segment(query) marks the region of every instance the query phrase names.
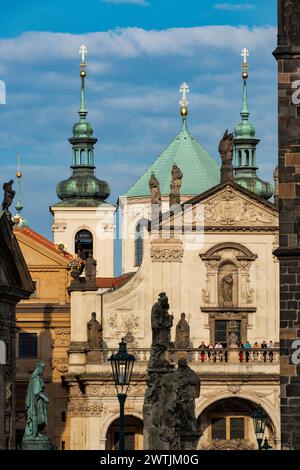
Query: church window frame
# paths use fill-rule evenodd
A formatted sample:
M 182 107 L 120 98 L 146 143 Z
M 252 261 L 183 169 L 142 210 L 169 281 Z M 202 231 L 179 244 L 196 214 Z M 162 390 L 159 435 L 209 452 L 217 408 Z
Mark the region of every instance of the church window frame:
M 76 231 L 74 238 L 74 252 L 83 259 L 87 258 L 89 253 L 91 253 L 93 257 L 94 249 L 94 237 L 92 231 L 87 228 L 80 228 L 80 229 Z M 84 235 L 80 241 L 79 237 L 79 234 Z M 84 246 L 80 249 L 80 244 Z M 90 237 L 88 240 L 88 236 Z

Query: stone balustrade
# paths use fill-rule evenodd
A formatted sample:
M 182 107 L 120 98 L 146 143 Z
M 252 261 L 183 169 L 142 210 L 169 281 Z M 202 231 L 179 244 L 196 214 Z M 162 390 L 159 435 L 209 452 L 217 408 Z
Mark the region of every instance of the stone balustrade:
M 171 363 L 175 363 L 180 356 L 186 357 L 190 365 L 194 365 L 222 363 L 228 363 L 232 362 L 232 354 L 234 350 L 235 358 L 234 362 L 254 364 L 279 364 L 280 352 L 278 348 L 270 349 L 228 349 L 200 349 L 181 350 L 173 349 L 169 351 L 169 359 Z M 137 363 L 148 363 L 150 356 L 150 348 L 127 348 L 129 353 L 135 355 Z M 117 352 L 117 349 L 103 349 L 102 354 L 103 362 L 108 361 L 111 355 Z

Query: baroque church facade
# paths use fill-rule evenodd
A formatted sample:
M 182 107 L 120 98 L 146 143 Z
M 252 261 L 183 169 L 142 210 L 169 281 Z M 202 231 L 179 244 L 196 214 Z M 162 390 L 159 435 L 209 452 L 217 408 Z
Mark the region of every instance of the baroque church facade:
M 93 285 L 83 275 L 69 286 L 64 328 L 69 331 L 65 346 L 67 361 L 59 375 L 64 394 L 68 428 L 67 449 L 118 449 L 119 406 L 108 360 L 123 337 L 136 358 L 132 380 L 125 406 L 126 448 L 143 449 L 143 405 L 146 386 L 146 374 L 151 345 L 151 309 L 161 292 L 165 292 L 169 299 L 170 313 L 174 316 L 172 338 L 175 348 L 169 359 L 175 364 L 180 352 L 176 350 L 176 328 L 184 312 L 189 328 L 189 343 L 184 352 L 191 367 L 198 373 L 201 380 L 200 398 L 195 402 L 200 435 L 198 449 L 255 449 L 257 445 L 251 417 L 254 410 L 261 405 L 269 417 L 267 436 L 273 448 L 280 448 L 279 333 L 279 262 L 272 252 L 278 247 L 278 208 L 271 200 L 273 187 L 259 178 L 256 151 L 259 141 L 249 117 L 247 94 L 247 52 L 244 51 L 241 122 L 236 126 L 233 138 L 234 166 L 231 177 L 225 177 L 219 165 L 188 130 L 186 84 L 182 85 L 181 117 L 182 125 L 178 135 L 128 191 L 119 197 L 119 208 L 122 212 L 122 277 L 113 278 L 115 218 L 116 206 L 107 202 L 110 192 L 109 184 L 95 177 L 93 127 L 87 120 L 85 97 L 86 66 L 84 52 L 81 65 L 81 95 L 80 118 L 73 128 L 71 177 L 57 184 L 57 194 L 61 202 L 52 205 L 54 246 L 61 254 L 69 252 L 84 260 L 92 258 L 97 262 L 97 274 Z M 170 189 L 171 171 L 175 164 L 183 172 L 179 208 L 170 211 Z M 102 346 L 100 350 L 89 342 L 88 326 L 93 312 L 102 328 Z M 153 224 L 153 199 L 148 182 L 153 176 L 159 183 L 160 202 L 157 223 Z M 238 347 L 233 355 L 228 348 L 232 324 L 236 330 L 239 344 L 247 345 L 248 350 Z M 261 344 L 272 341 L 273 347 L 267 350 Z M 209 351 L 208 344 L 222 346 Z M 199 348 L 203 341 L 206 348 Z

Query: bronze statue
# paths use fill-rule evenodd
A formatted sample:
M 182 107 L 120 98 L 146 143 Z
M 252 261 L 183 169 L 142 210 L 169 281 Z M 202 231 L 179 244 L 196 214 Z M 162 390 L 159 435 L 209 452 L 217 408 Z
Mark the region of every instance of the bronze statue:
M 87 258 L 85 262 L 85 276 L 86 284 L 87 284 L 91 287 L 96 287 L 96 267 L 97 263 L 95 259 L 93 258 L 92 253 L 89 253 Z
M 11 212 L 10 214 L 9 208 L 11 205 L 13 201 L 15 195 L 15 191 L 11 188 L 14 182 L 15 181 L 11 180 L 10 181 L 3 184 L 3 190 L 4 192 L 2 205 L 2 209 L 6 214 L 10 224 L 11 228 L 13 227 L 14 223 L 12 219 Z
M 228 274 L 224 276 L 221 281 L 221 289 L 223 302 L 228 302 L 232 303 L 233 299 L 233 278 L 232 274 Z
M 169 309 L 168 298 L 165 293 L 160 293 L 159 296 L 158 301 L 153 305 L 151 313 L 152 341 L 152 345 L 150 361 L 149 368 L 163 368 L 167 366 L 168 362 L 164 356 L 166 352 L 170 345 L 170 332 L 173 322 L 173 315 L 170 315 L 168 311 Z
M 27 418 L 25 432 L 24 431 L 23 441 L 45 440 L 48 441 L 48 438 L 44 432 L 45 427 L 47 424 L 47 409 L 49 402 L 49 400 L 45 393 L 45 386 L 42 377 L 45 367 L 45 363 L 41 361 L 32 374 L 27 389 L 25 403 L 25 409 Z
M 91 315 L 91 321 L 90 319 L 87 325 L 88 335 L 88 343 L 90 348 L 95 349 L 102 348 L 103 346 L 103 342 L 102 335 L 103 329 L 101 323 L 98 322 L 96 318 L 96 314 L 94 311 Z
M 161 204 L 161 200 L 160 185 L 158 179 L 156 178 L 154 173 L 152 172 L 149 180 L 149 184 L 151 199 L 151 204 Z
M 175 345 L 177 349 L 188 349 L 190 344 L 190 328 L 188 323 L 185 318 L 187 318 L 186 317 L 185 313 L 181 313 L 181 318 L 179 322 L 177 323 L 176 328 Z
M 233 156 L 233 146 L 234 134 L 228 132 L 227 128 L 219 144 L 218 150 L 220 154 L 222 162 L 221 171 L 221 182 L 228 180 L 233 180 L 233 168 L 232 164 Z

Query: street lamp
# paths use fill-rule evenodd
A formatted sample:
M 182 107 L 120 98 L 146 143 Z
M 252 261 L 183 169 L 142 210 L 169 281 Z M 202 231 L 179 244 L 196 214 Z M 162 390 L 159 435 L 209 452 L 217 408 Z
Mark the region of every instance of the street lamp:
M 266 437 L 263 447 L 262 444 L 266 425 L 268 418 L 267 414 L 265 412 L 261 406 L 260 404 L 259 406 L 255 411 L 252 416 L 254 427 L 254 428 L 259 450 L 268 450 L 268 443 Z
M 127 391 L 130 383 L 133 367 L 135 359 L 135 356 L 127 352 L 126 344 L 123 338 L 119 344 L 119 349 L 116 354 L 112 354 L 109 360 L 111 363 L 114 381 L 120 406 L 119 438 L 119 450 L 125 450 L 125 434 L 124 411 L 125 403 L 127 395 Z

